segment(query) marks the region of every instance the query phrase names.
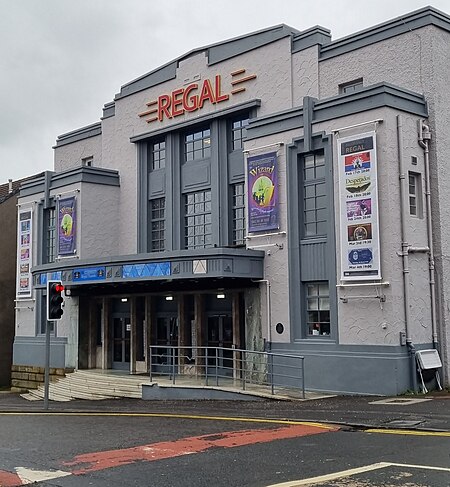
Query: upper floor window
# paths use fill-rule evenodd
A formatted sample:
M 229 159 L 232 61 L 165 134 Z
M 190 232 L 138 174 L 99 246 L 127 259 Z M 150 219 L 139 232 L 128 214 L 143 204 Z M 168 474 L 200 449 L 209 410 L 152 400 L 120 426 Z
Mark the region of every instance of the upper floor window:
M 310 237 L 320 235 L 325 235 L 327 232 L 327 205 L 325 175 L 325 159 L 323 151 L 304 156 L 303 161 L 303 197 L 304 237 Z
M 151 170 L 161 169 L 165 167 L 166 153 L 166 148 L 165 141 L 161 141 L 156 143 L 151 144 L 150 150 L 151 162 Z
M 415 216 L 421 218 L 423 217 L 422 200 L 421 175 L 419 173 L 408 171 L 408 179 L 409 209 L 410 215 Z
M 165 251 L 165 198 L 158 198 L 160 199 L 151 200 L 150 204 L 151 232 L 151 239 L 150 245 L 152 253 L 153 252 Z
M 51 263 L 55 261 L 56 253 L 56 211 L 54 207 L 52 208 L 48 208 L 45 213 L 46 222 L 45 239 L 44 245 L 45 251 L 45 263 Z
M 360 89 L 363 87 L 363 80 L 364 79 L 361 78 L 345 83 L 339 85 L 339 92 L 340 94 L 344 94 L 351 93 Z
M 205 158 L 210 157 L 211 153 L 211 135 L 209 127 L 208 129 L 201 130 L 189 133 L 185 135 L 185 148 L 184 153 L 185 157 L 185 161 L 189 161 L 201 159 Z
M 93 160 L 94 160 L 93 156 L 89 156 L 89 157 L 82 158 L 81 162 L 82 166 L 86 167 L 90 167 L 93 166 Z
M 243 149 L 243 141 L 246 136 L 246 129 L 248 125 L 249 121 L 248 117 L 240 120 L 236 120 L 232 122 L 232 151 Z
M 212 246 L 212 226 L 211 203 L 211 190 L 188 193 L 185 197 L 185 249 L 203 248 Z
M 244 183 L 237 183 L 232 186 L 232 241 L 233 245 L 245 245 L 245 233 L 246 229 L 245 212 L 245 204 Z

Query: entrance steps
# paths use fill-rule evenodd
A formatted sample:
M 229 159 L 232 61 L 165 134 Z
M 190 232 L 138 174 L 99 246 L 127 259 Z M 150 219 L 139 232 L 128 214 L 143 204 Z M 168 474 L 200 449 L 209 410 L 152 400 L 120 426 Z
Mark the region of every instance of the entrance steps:
M 119 398 L 142 398 L 142 384 L 150 382 L 148 375 L 130 375 L 122 372 L 95 370 L 90 370 L 77 370 L 56 381 L 49 384 L 49 399 L 54 401 L 63 402 L 79 399 L 92 400 L 97 400 Z M 43 400 L 45 388 L 42 384 L 38 389 L 32 390 L 25 394 L 20 396 L 31 401 Z

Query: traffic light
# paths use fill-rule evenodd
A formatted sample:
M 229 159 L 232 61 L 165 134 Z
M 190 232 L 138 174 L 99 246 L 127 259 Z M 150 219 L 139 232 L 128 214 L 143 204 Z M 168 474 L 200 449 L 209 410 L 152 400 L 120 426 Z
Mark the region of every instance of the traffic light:
M 53 280 L 47 282 L 47 320 L 49 321 L 60 320 L 62 316 L 63 312 L 62 306 L 64 301 L 62 294 L 64 290 L 64 287 L 61 281 L 57 281 Z

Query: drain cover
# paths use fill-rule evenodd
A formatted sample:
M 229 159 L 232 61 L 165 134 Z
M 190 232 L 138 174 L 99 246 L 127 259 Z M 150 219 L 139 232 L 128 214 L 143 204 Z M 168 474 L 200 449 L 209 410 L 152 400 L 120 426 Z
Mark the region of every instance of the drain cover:
M 395 420 L 385 423 L 386 424 L 392 426 L 409 428 L 417 426 L 423 423 L 423 421 L 417 421 L 399 420 Z

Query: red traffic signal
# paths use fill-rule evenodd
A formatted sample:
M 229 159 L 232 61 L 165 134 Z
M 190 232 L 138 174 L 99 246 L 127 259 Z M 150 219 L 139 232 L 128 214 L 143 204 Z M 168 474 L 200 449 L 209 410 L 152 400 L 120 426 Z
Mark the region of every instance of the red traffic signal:
M 64 312 L 62 308 L 64 301 L 62 294 L 64 290 L 64 287 L 61 281 L 47 281 L 47 320 L 49 321 L 60 320 Z

